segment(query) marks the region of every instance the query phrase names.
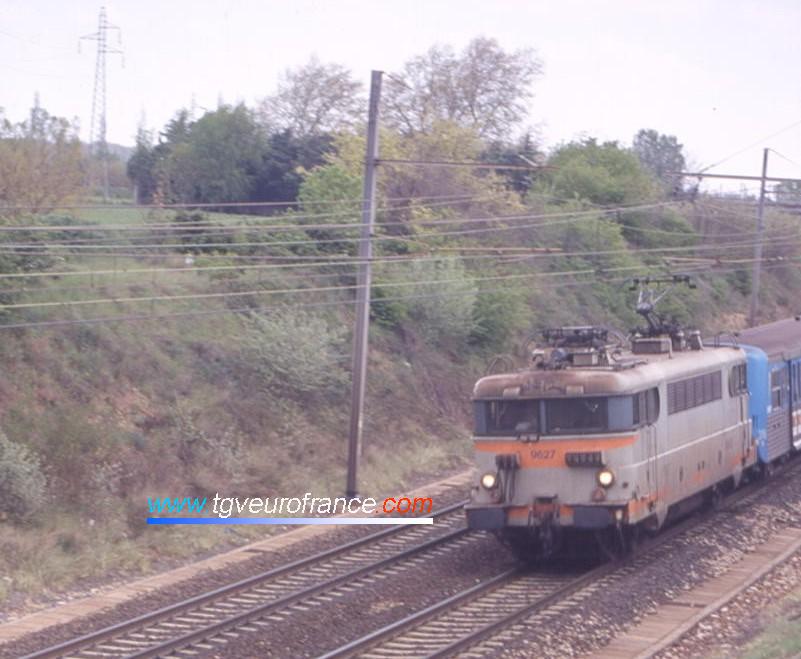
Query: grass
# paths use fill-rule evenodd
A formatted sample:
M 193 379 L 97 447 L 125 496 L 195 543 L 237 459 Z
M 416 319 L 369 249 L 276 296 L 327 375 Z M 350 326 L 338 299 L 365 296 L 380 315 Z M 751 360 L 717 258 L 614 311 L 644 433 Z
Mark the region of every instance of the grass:
M 745 659 L 770 659 L 796 657 L 801 653 L 801 618 L 798 617 L 801 612 L 801 588 L 799 588 L 778 602 L 763 614 L 763 619 L 769 620 L 764 630 L 743 648 L 741 656 Z
M 344 390 L 332 396 L 298 398 L 289 393 L 266 391 L 247 372 L 240 350 L 245 318 L 224 314 L 193 322 L 177 321 L 71 327 L 57 331 L 38 330 L 7 337 L 0 347 L 0 356 L 14 387 L 4 392 L 4 411 L 0 423 L 12 441 L 25 443 L 43 457 L 50 486 L 48 506 L 21 524 L 0 520 L 0 611 L 76 587 L 84 590 L 108 578 L 145 574 L 277 532 L 262 527 L 168 528 L 145 526 L 148 496 L 171 495 L 292 496 L 306 492 L 337 497 L 343 492 L 347 420 Z M 454 413 L 445 416 L 419 394 L 399 337 L 384 331 L 374 345 L 361 490 L 366 494 L 403 493 L 410 482 L 436 479 L 443 468 L 466 464 L 469 450 L 465 420 Z M 439 380 L 473 380 L 469 370 L 433 350 L 419 356 Z M 23 299 L 68 299 L 53 283 Z M 198 276 L 181 291 L 209 286 Z
M 121 205 L 113 208 L 79 208 L 70 210 L 69 214 L 78 220 L 88 223 L 111 226 L 120 225 L 131 225 L 172 222 L 177 209 L 168 209 L 146 208 L 129 205 Z M 200 209 L 209 221 L 225 224 L 247 224 L 255 221 L 277 223 L 278 219 L 269 219 L 269 217 L 246 214 L 212 212 Z M 57 209 L 53 213 L 64 212 Z
M 222 314 L 191 319 L 72 327 L 4 335 L 0 352 L 6 378 L 0 382 L 1 425 L 11 440 L 26 444 L 41 455 L 50 484 L 50 506 L 22 524 L 0 521 L 0 609 L 40 595 L 95 583 L 109 576 L 142 574 L 275 532 L 257 527 L 215 529 L 147 527 L 147 496 L 213 496 L 214 492 L 232 496 L 340 495 L 344 488 L 349 387 L 309 395 L 265 386 L 243 348 L 247 317 Z M 470 390 L 491 355 L 465 342 L 431 344 L 420 321 L 407 314 L 400 326 L 373 325 L 360 488 L 365 495 L 401 494 L 413 484 L 436 479 L 444 469 L 470 464 Z M 164 266 L 182 267 L 183 256 L 177 253 L 166 259 L 71 256 L 55 266 L 58 271 L 113 270 L 114 275 L 45 278 L 21 295 L 20 301 L 64 301 L 90 298 L 292 287 L 334 280 L 298 279 L 275 270 L 263 272 L 134 274 L 125 269 Z M 536 326 L 604 321 L 625 328 L 631 320 L 615 310 L 627 300 L 618 288 L 572 288 L 568 294 L 531 285 L 526 292 L 526 326 L 518 328 L 521 338 Z M 26 312 L 25 318 L 115 315 L 227 308 L 222 298 L 181 302 L 117 303 Z M 720 313 L 748 306 L 746 296 L 721 282 L 715 290 L 701 289 L 692 301 L 694 314 L 714 328 Z M 111 226 L 173 220 L 173 211 L 150 211 L 122 205 L 116 208 L 76 210 L 76 219 Z M 774 316 L 790 315 L 778 306 L 779 294 L 795 281 L 768 272 L 763 280 Z M 353 307 L 346 305 L 321 312 L 330 322 L 351 332 Z M 286 297 L 260 295 L 237 299 L 233 306 L 270 305 Z M 213 221 L 238 224 L 254 216 L 208 214 Z M 347 335 L 339 347 L 344 356 L 351 352 Z M 226 262 L 196 257 L 197 265 Z M 557 270 L 574 264 L 554 262 L 549 265 Z M 321 301 L 322 293 L 301 300 Z M 595 231 L 585 237 L 594 246 Z

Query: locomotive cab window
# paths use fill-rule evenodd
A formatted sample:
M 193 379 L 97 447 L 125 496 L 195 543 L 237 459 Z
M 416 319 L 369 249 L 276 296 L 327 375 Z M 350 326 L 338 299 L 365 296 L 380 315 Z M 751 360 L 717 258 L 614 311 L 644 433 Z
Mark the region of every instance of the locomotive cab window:
M 633 395 L 617 396 L 596 396 L 534 400 L 486 400 L 474 402 L 475 434 L 479 435 L 520 437 L 533 434 L 574 435 L 633 430 L 641 426 L 655 423 L 659 415 L 659 395 L 656 387 Z
M 659 403 L 659 394 L 657 388 L 652 388 L 646 391 L 638 393 L 631 397 L 633 410 L 633 427 L 638 427 L 644 425 L 650 425 L 655 423 L 658 419 L 660 406 Z
M 476 435 L 506 435 L 513 436 L 530 434 L 539 432 L 539 400 L 494 400 L 492 401 L 478 401 L 474 402 L 475 431 Z
M 556 399 L 546 401 L 546 411 L 547 433 L 558 434 L 568 432 L 602 432 L 608 429 L 608 399 L 601 397 L 588 397 L 586 398 Z
M 729 392 L 731 396 L 737 396 L 748 393 L 747 384 L 747 376 L 746 363 L 735 365 L 730 371 L 729 382 Z

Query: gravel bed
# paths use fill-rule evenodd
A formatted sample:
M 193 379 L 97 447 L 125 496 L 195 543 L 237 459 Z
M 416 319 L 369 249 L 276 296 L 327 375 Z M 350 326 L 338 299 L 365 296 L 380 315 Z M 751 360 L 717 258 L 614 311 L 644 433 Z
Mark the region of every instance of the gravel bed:
M 486 534 L 476 534 L 472 541 L 457 549 L 428 552 L 425 557 L 416 558 L 402 571 L 393 570 L 365 578 L 359 586 L 350 591 L 341 589 L 327 599 L 308 606 L 306 611 L 286 611 L 281 620 L 271 619 L 269 628 L 257 633 L 246 633 L 205 656 L 218 658 L 287 657 L 300 658 L 317 656 L 439 601 L 481 581 L 490 578 L 514 565 L 512 554 L 499 549 L 495 538 Z
M 480 649 L 488 656 L 519 657 L 577 657 L 597 651 L 662 604 L 674 599 L 708 579 L 723 574 L 744 555 L 766 541 L 775 533 L 789 526 L 801 527 L 801 481 L 797 464 L 792 474 L 780 477 L 745 501 L 722 511 L 677 537 L 634 560 L 631 569 L 623 569 L 610 576 L 590 592 L 586 592 L 555 615 L 536 614 L 493 640 L 504 642 L 482 645 Z
M 333 529 L 329 532 L 274 551 L 254 553 L 253 558 L 234 565 L 206 571 L 195 577 L 163 588 L 100 613 L 80 618 L 68 623 L 53 626 L 5 644 L 0 644 L 0 659 L 12 659 L 129 619 L 273 568 L 332 548 L 376 532 L 375 528 L 364 526 L 345 526 Z M 467 494 L 467 486 L 448 488 L 435 498 L 435 509 L 440 509 L 464 499 Z M 448 478 L 446 473 L 438 478 Z
M 793 473 L 781 476 L 745 501 L 720 512 L 690 530 L 634 560 L 632 564 L 578 595 L 556 615 L 537 614 L 480 648 L 488 656 L 521 657 L 573 657 L 592 653 L 666 602 L 676 598 L 711 577 L 719 576 L 782 528 L 801 525 L 801 481 L 794 466 Z M 404 568 L 394 568 L 360 579 L 358 584 L 338 589 L 334 596 L 271 618 L 269 626 L 258 632 L 244 634 L 208 656 L 219 657 L 305 657 L 320 654 L 444 598 L 508 567 L 512 560 L 491 536 L 476 535 L 473 541 L 455 549 L 440 549 L 412 559 Z M 70 637 L 245 576 L 358 537 L 365 530 L 348 528 L 212 573 L 121 606 L 110 613 L 86 621 L 49 629 L 12 645 L 0 646 L 0 657 L 15 656 L 56 640 Z M 763 581 L 775 577 L 789 589 L 801 579 L 801 556 L 787 564 L 795 568 L 792 580 L 779 567 Z M 732 633 L 732 648 L 744 634 L 752 634 L 759 629 L 745 626 L 738 633 L 734 616 L 721 617 L 721 633 Z M 706 639 L 705 621 L 664 658 L 693 654 L 692 637 L 697 630 Z M 776 597 L 769 588 L 759 589 L 761 581 L 739 597 L 752 599 L 743 609 L 759 606 L 752 591 L 763 592 L 767 600 Z M 709 650 L 699 646 L 698 653 L 707 655 Z M 446 505 L 442 496 L 436 507 Z M 719 648 L 720 638 L 710 642 Z M 460 490 L 453 499 L 463 498 Z
M 737 656 L 744 645 L 756 635 L 763 631 L 776 615 L 796 619 L 801 618 L 801 603 L 786 602 L 777 606 L 777 602 L 791 592 L 801 587 L 801 552 L 795 554 L 785 563 L 778 566 L 733 599 L 724 607 L 704 619 L 691 629 L 676 643 L 656 655 L 656 659 L 682 659 L 686 657 L 708 657 L 714 654 L 722 656 Z

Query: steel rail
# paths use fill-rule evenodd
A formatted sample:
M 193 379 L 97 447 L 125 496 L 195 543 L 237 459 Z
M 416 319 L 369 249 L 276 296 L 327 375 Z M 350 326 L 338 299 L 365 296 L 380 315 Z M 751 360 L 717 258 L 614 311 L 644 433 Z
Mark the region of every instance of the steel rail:
M 739 504 L 762 491 L 765 481 L 750 481 L 726 496 L 721 507 L 714 506 L 702 512 L 678 521 L 658 535 L 645 542 L 635 554 L 621 561 L 614 561 L 603 565 L 577 579 L 563 588 L 533 603 L 529 606 L 503 618 L 483 626 L 467 635 L 428 655 L 426 659 L 440 659 L 453 656 L 466 649 L 474 646 L 522 620 L 570 596 L 595 581 L 611 575 L 618 570 L 630 566 L 648 552 L 652 551 L 689 530 L 711 520 L 715 514 Z M 777 471 L 768 482 L 773 483 L 780 478 L 787 479 L 794 468 L 800 466 L 796 460 Z
M 121 634 L 153 623 L 247 589 L 271 579 L 291 573 L 329 559 L 338 557 L 351 551 L 409 530 L 406 525 L 386 529 L 292 562 L 265 571 L 238 581 L 186 599 L 125 621 L 98 630 L 27 655 L 23 659 L 50 659 L 92 646 Z M 440 517 L 456 512 L 464 506 L 465 501 L 461 501 L 432 513 L 432 517 Z M 467 529 L 461 529 L 459 533 L 464 533 Z M 417 549 L 422 546 L 418 546 L 406 551 Z
M 428 648 L 421 648 L 420 656 L 426 656 L 430 659 L 453 656 L 484 641 L 516 623 L 569 597 L 586 587 L 625 568 L 633 566 L 634 562 L 689 530 L 710 520 L 715 513 L 732 507 L 761 492 L 765 481 L 759 480 L 746 483 L 724 498 L 723 506 L 678 520 L 656 536 L 643 541 L 634 554 L 623 559 L 607 562 L 580 575 L 563 586 L 559 586 L 532 602 L 466 633 L 456 633 L 457 638 L 437 649 L 430 651 L 430 638 Z M 321 655 L 318 659 L 338 659 L 359 655 L 373 648 L 377 649 L 383 642 L 403 639 L 403 631 L 411 631 L 443 614 L 451 612 L 462 605 L 467 605 L 518 579 L 524 578 L 527 572 L 521 569 L 511 569 L 432 605 Z M 787 478 L 793 467 L 801 464 L 796 460 L 775 473 L 769 482 L 774 483 L 780 478 Z
M 199 641 L 203 641 L 262 617 L 269 613 L 283 608 L 373 572 L 408 557 L 461 537 L 470 532 L 464 527 L 442 536 L 394 554 L 372 563 L 278 599 L 271 601 L 230 617 L 154 646 L 143 651 L 126 655 L 131 658 L 142 659 L 162 656 L 173 651 L 183 649 Z

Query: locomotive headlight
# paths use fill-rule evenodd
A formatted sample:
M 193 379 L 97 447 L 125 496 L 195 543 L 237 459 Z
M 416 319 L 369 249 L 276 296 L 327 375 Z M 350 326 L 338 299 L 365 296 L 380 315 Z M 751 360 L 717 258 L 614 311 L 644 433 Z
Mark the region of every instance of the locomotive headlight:
M 497 477 L 495 473 L 489 472 L 483 475 L 480 480 L 481 485 L 486 489 L 490 490 L 494 488 L 497 482 Z
M 605 468 L 601 470 L 597 473 L 597 481 L 600 486 L 604 488 L 609 488 L 613 484 L 615 479 L 614 474 L 610 469 Z

